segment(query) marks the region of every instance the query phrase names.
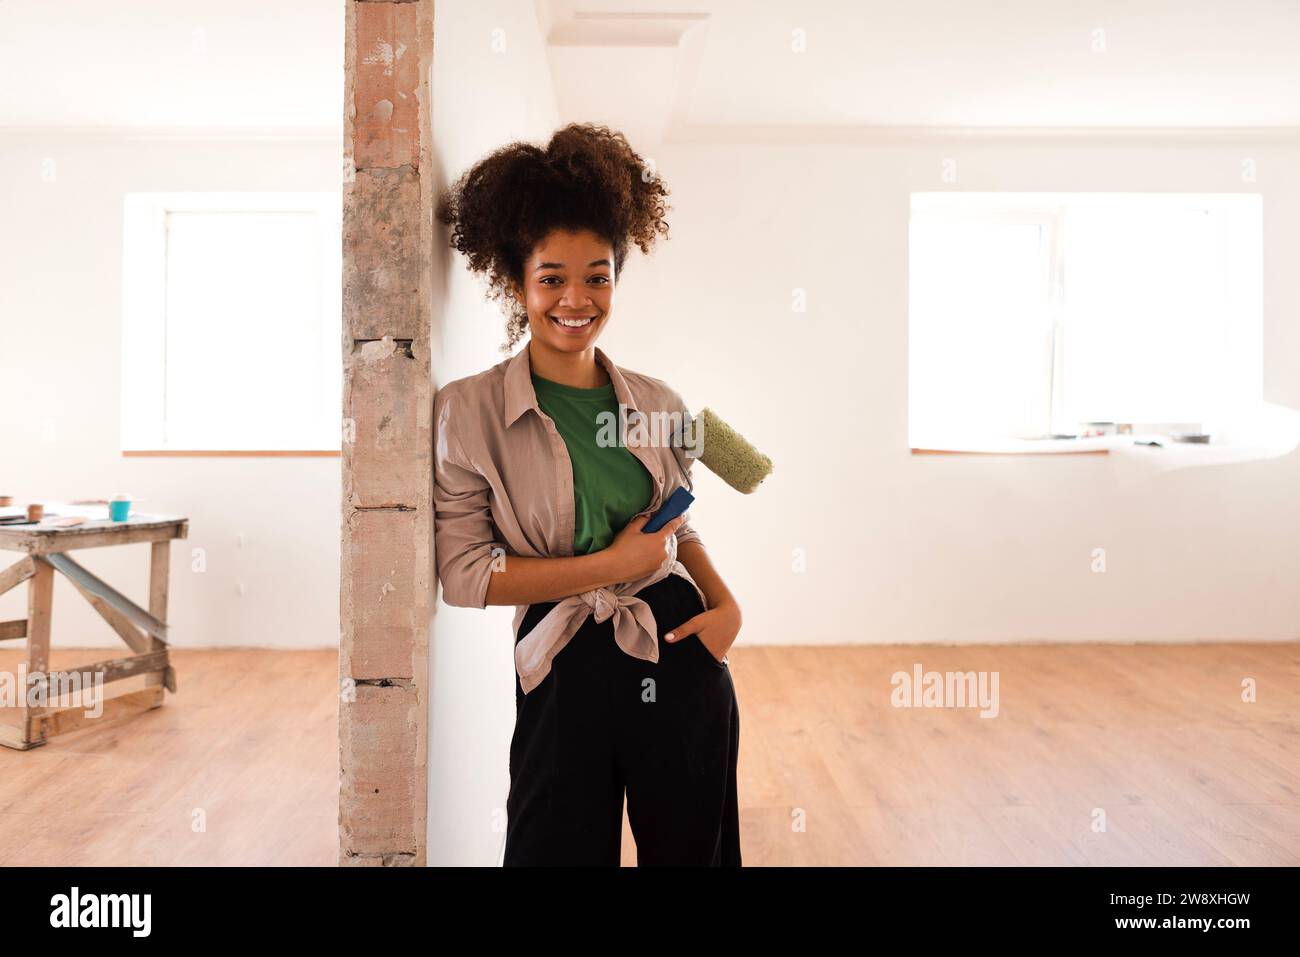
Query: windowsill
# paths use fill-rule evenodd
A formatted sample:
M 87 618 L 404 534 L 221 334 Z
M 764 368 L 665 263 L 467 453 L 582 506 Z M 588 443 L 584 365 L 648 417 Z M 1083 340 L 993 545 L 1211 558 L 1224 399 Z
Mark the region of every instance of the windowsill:
M 169 450 L 121 450 L 122 457 L 147 456 L 213 456 L 236 457 L 337 457 L 341 455 L 341 450 Z
M 1061 439 L 1020 439 L 995 437 L 940 440 L 919 444 L 910 448 L 913 454 L 1106 454 L 1117 445 L 1132 445 L 1135 440 L 1157 440 L 1168 446 L 1173 441 L 1164 436 L 1130 435 L 1114 435 L 1083 438 Z
M 1038 439 L 1032 440 L 998 439 L 947 441 L 922 444 L 911 448 L 912 454 L 982 454 L 986 455 L 1067 454 L 1112 454 L 1159 456 L 1200 463 L 1239 461 L 1274 457 L 1294 449 L 1294 443 L 1259 444 L 1201 443 L 1178 442 L 1162 434 L 1132 434 L 1069 439 Z M 1159 446 L 1137 444 L 1150 441 L 1160 442 Z
M 1112 437 L 1062 440 L 1032 440 L 994 439 L 974 441 L 954 441 L 934 442 L 911 447 L 912 454 L 991 454 L 995 455 L 1016 454 L 1108 454 L 1110 446 L 1101 440 Z

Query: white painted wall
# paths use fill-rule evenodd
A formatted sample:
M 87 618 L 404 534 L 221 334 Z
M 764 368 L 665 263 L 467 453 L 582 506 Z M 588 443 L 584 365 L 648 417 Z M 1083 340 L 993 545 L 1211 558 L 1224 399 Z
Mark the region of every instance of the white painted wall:
M 124 458 L 120 453 L 122 198 L 126 191 L 201 190 L 341 190 L 341 138 L 238 140 L 191 130 L 191 139 L 137 139 L 126 129 L 0 129 L 0 433 L 0 492 L 15 495 L 15 501 L 107 497 L 120 489 L 140 500 L 139 510 L 183 514 L 190 518 L 189 538 L 173 543 L 169 618 L 177 647 L 261 646 L 287 648 L 337 647 L 339 632 L 340 458 L 161 457 Z M 52 628 L 54 645 L 121 647 L 120 640 L 61 575 L 56 578 Z M 81 550 L 75 559 L 139 603 L 148 604 L 148 544 Z M 0 620 L 26 617 L 25 588 L 0 596 Z M 205 550 L 206 571 L 192 572 L 192 549 Z M 229 388 L 240 388 L 239 369 L 230 369 Z M 20 553 L 0 551 L 0 563 L 9 564 Z
M 451 607 L 439 600 L 435 613 L 430 658 L 428 861 L 431 865 L 492 865 L 498 862 L 504 839 L 505 805 L 509 782 L 508 756 L 515 717 L 512 606 L 491 606 L 484 610 Z M 544 142 L 559 124 L 534 5 L 526 0 L 503 0 L 489 4 L 436 4 L 433 82 L 433 141 L 438 167 L 434 186 L 439 192 L 489 151 L 519 139 Z M 446 284 L 435 292 L 432 371 L 435 387 L 494 365 L 506 357 L 497 349 L 505 337 L 505 319 L 498 307 L 485 301 L 483 284 L 466 270 L 464 257 L 446 247 L 446 229 L 438 223 L 436 236 L 441 258 L 433 273 Z

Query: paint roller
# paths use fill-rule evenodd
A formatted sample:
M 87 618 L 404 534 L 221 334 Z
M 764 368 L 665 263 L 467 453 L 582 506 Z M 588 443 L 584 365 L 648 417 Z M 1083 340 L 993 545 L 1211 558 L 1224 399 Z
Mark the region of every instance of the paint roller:
M 751 494 L 773 470 L 772 460 L 758 450 L 724 420 L 708 407 L 688 422 L 685 415 L 681 428 L 674 435 L 672 445 L 676 451 L 687 447 L 684 436 L 690 434 L 689 449 L 702 464 L 733 488 L 744 494 Z M 675 451 L 675 459 L 686 483 L 686 487 L 678 487 L 642 528 L 645 533 L 658 531 L 669 521 L 686 511 L 694 499 L 689 473 L 681 463 L 681 455 Z

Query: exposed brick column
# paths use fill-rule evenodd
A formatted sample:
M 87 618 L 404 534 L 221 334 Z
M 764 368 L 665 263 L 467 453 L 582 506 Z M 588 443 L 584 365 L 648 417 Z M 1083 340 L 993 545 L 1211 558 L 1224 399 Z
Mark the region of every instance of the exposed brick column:
M 426 864 L 428 633 L 433 608 L 432 517 L 432 389 L 429 352 L 433 219 L 429 73 L 432 60 L 434 0 L 346 0 L 343 248 L 344 426 L 342 468 L 341 648 L 339 864 L 369 866 Z

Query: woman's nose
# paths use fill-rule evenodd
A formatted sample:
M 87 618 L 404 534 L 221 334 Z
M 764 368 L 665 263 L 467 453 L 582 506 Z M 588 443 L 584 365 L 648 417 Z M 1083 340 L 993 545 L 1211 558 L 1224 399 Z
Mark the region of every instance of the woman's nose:
M 571 307 L 580 307 L 589 305 L 591 301 L 589 294 L 580 287 L 575 289 L 567 286 L 560 300 L 560 305 L 567 305 Z

